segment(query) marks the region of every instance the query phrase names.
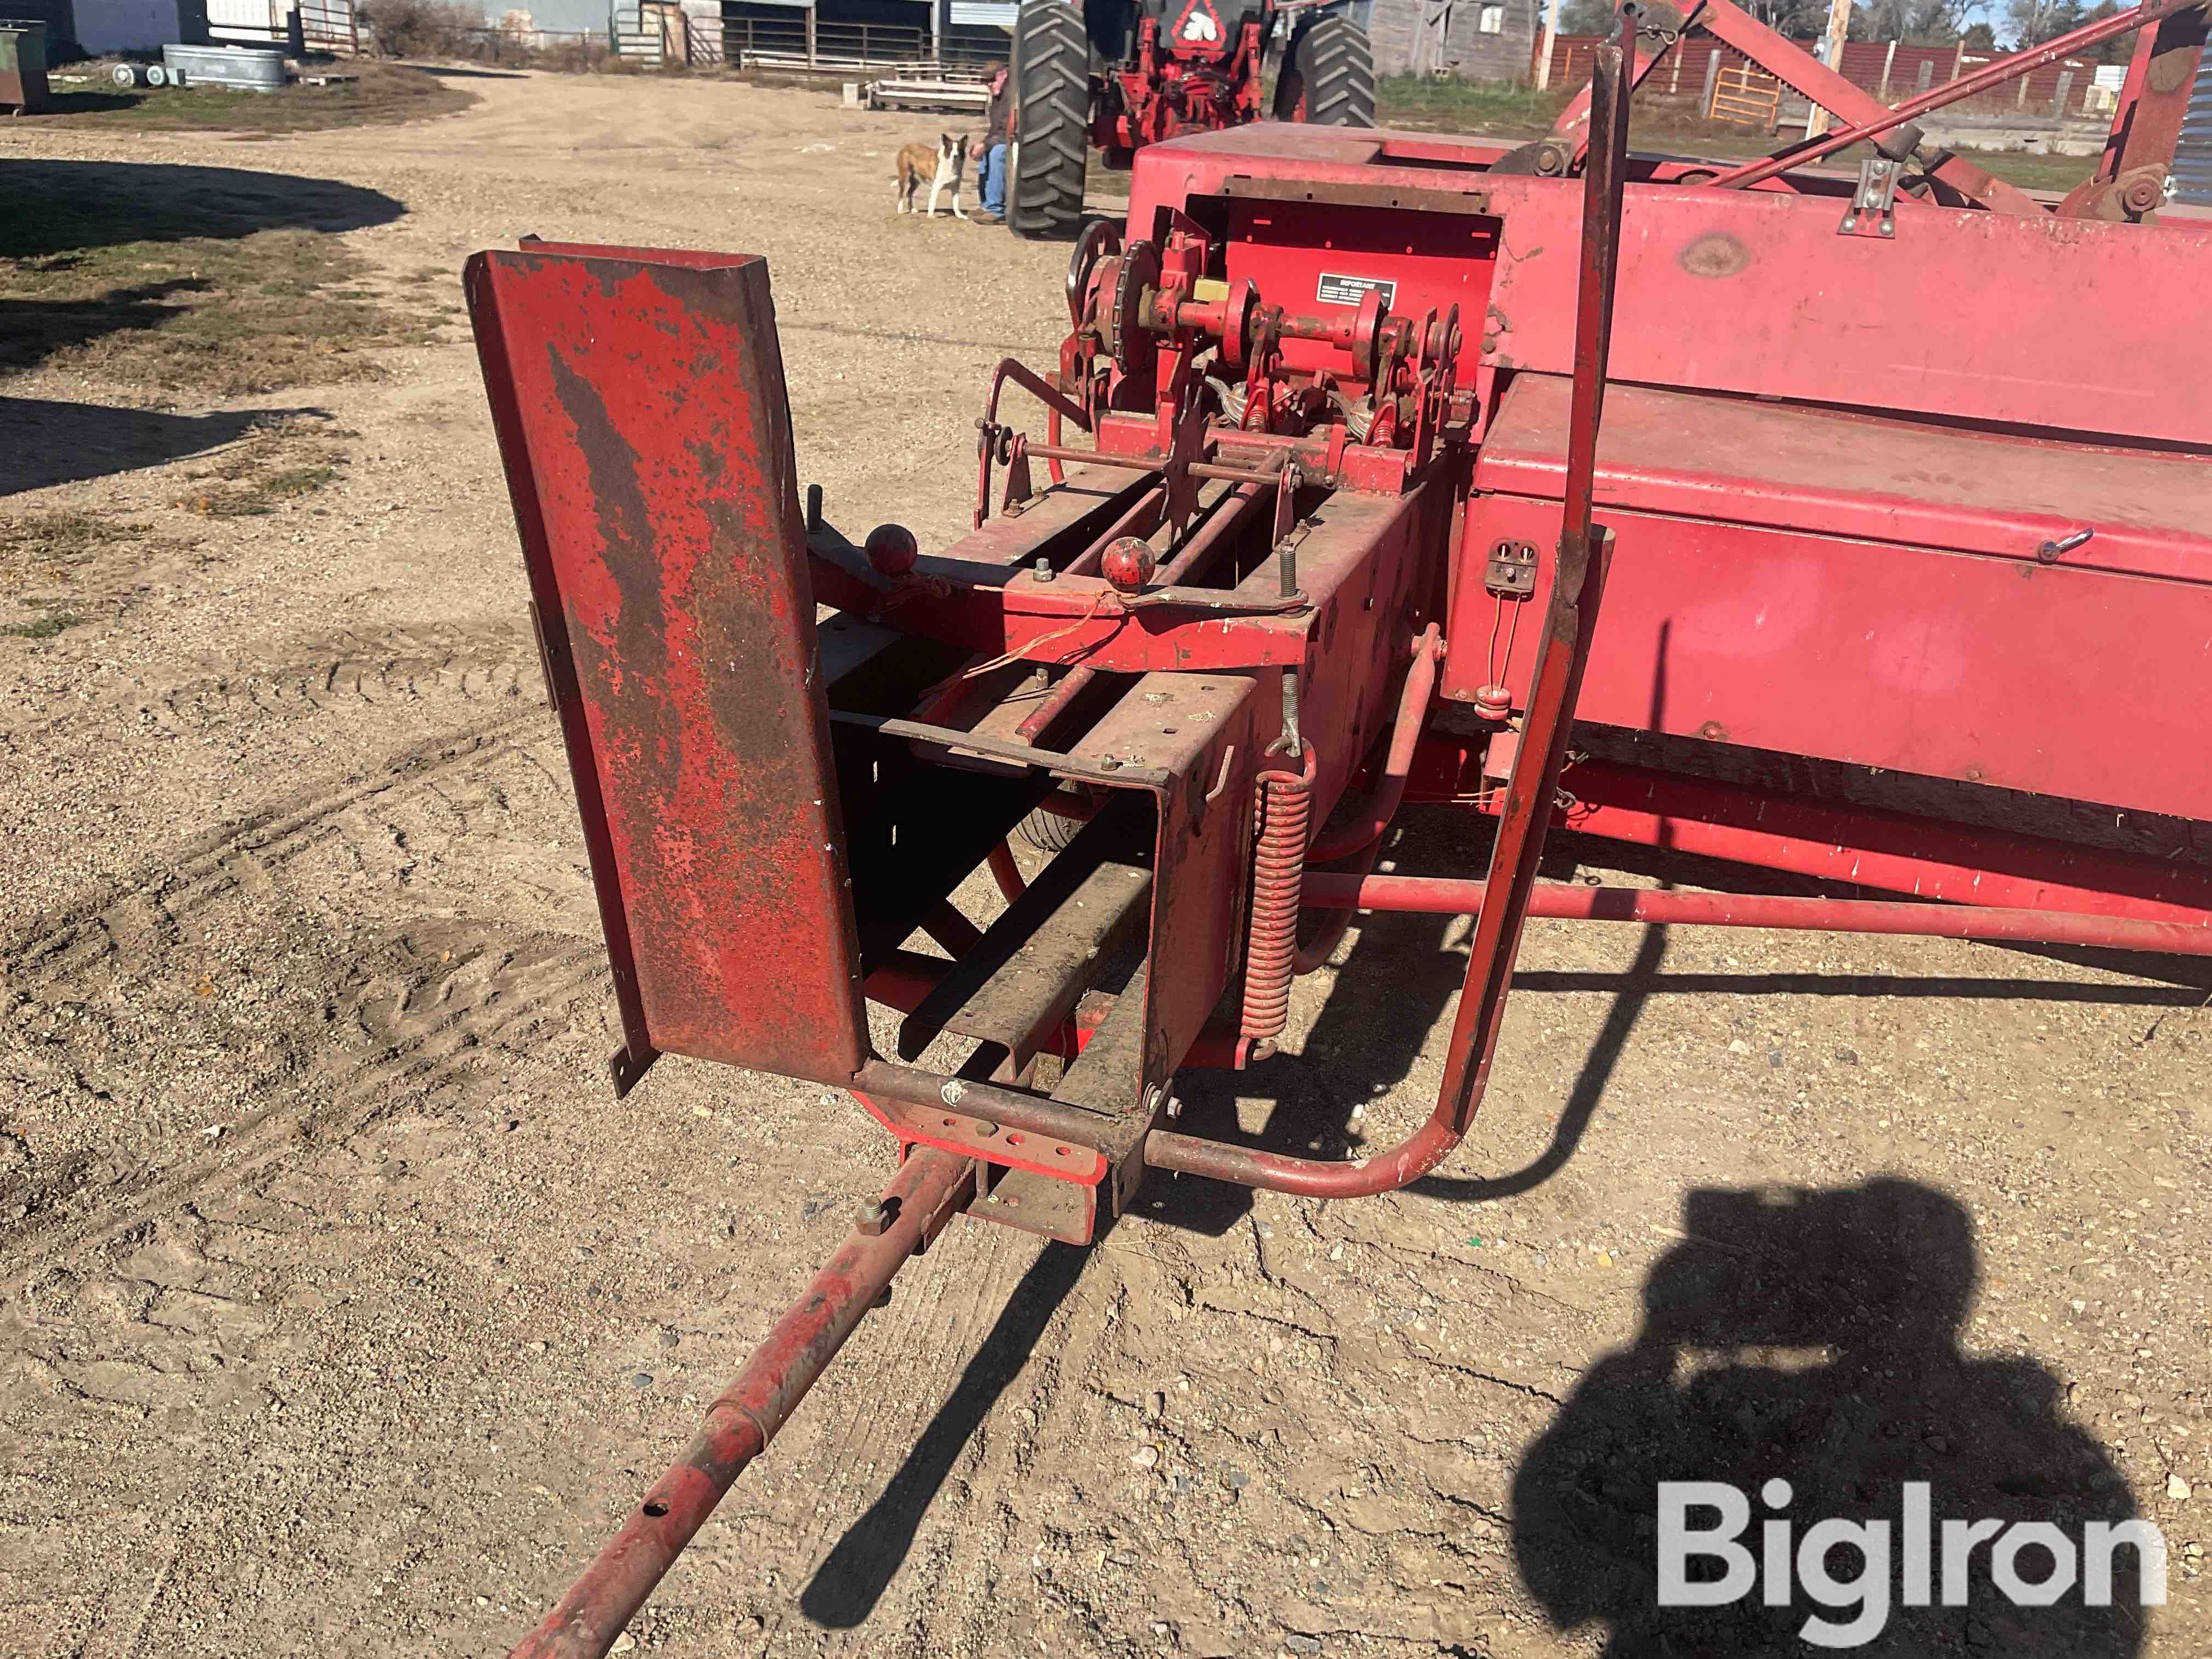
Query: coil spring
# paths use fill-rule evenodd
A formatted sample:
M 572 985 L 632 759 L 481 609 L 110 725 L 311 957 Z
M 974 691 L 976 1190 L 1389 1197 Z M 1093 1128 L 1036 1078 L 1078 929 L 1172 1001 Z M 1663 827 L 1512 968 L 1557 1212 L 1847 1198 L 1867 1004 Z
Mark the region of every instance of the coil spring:
M 1297 945 L 1301 889 L 1309 838 L 1310 794 L 1316 771 L 1314 750 L 1308 744 L 1302 774 L 1273 769 L 1260 774 L 1255 792 L 1257 821 L 1255 866 L 1240 1032 L 1254 1044 L 1267 1045 L 1285 1029 Z

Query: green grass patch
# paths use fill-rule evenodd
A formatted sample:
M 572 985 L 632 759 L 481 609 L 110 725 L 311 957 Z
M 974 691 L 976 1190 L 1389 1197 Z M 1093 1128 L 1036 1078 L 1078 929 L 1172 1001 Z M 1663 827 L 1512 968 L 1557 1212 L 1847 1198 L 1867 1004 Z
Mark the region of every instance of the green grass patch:
M 283 505 L 318 492 L 342 477 L 343 453 L 303 435 L 303 428 L 288 424 L 240 447 L 211 468 L 186 474 L 197 487 L 172 504 L 204 518 L 230 519 L 269 515 Z
M 58 608 L 47 610 L 30 621 L 0 624 L 0 635 L 33 641 L 50 639 L 86 619 L 79 613 Z
M 1376 89 L 1377 119 L 1383 126 L 1534 138 L 1547 131 L 1568 100 L 1568 94 L 1498 84 L 1409 76 L 1379 78 Z
M 473 94 L 427 70 L 400 64 L 362 62 L 334 72 L 358 73 L 359 79 L 331 86 L 291 85 L 272 93 L 235 91 L 208 86 L 131 90 L 54 90 L 51 112 L 16 118 L 25 125 L 137 131 L 216 131 L 265 135 L 410 121 L 459 112 L 477 101 Z

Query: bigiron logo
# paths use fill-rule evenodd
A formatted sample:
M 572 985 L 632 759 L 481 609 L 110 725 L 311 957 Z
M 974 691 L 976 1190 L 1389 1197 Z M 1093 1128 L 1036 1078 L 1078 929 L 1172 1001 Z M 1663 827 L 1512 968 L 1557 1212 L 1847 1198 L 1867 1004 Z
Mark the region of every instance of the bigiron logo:
M 1827 1650 L 1860 1647 L 1881 1633 L 1893 1611 L 1893 1565 L 1900 1569 L 1895 1605 L 1911 1607 L 1966 1605 L 1976 1551 L 1986 1548 L 1988 1581 L 2016 1607 L 2048 1607 L 2076 1593 L 2085 1607 L 2112 1606 L 2115 1552 L 2135 1551 L 2141 1604 L 2164 1605 L 2166 1580 L 2166 1542 L 2156 1525 L 2142 1520 L 2087 1522 L 2078 1541 L 2053 1522 L 1934 1518 L 1929 1482 L 1906 1482 L 1902 1486 L 1898 1521 L 1819 1519 L 1800 1530 L 1786 1515 L 1762 1520 L 1756 1549 L 1745 1538 L 1753 1506 L 1741 1488 L 1719 1481 L 1661 1481 L 1657 1488 L 1658 1602 L 1664 1607 L 1716 1607 L 1740 1601 L 1757 1589 L 1765 1607 L 1790 1607 L 1799 1595 L 1843 1617 L 1813 1612 L 1797 1629 L 1803 1642 Z M 1760 1487 L 1760 1500 L 1769 1511 L 1786 1510 L 1793 1494 L 1789 1481 L 1773 1478 Z M 1831 1555 L 1840 1549 L 1854 1555 L 1856 1569 L 1839 1577 L 1831 1567 Z M 1690 1577 L 1692 1561 L 1721 1564 L 1718 1576 Z M 1692 1525 L 1692 1511 L 1717 1518 Z

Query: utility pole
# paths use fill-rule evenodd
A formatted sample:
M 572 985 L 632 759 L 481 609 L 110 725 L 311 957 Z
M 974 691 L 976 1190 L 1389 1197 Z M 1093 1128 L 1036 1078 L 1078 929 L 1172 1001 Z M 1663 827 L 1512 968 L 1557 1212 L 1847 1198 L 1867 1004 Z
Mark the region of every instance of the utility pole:
M 1822 45 L 1821 59 L 1832 69 L 1839 70 L 1848 31 L 1853 0 L 1832 0 L 1827 31 Z M 1808 111 L 1804 135 L 1808 138 L 1820 136 L 1830 131 L 1830 113 L 1814 101 L 1808 100 Z
M 1553 56 L 1554 52 L 1561 0 L 1546 0 L 1544 25 L 1542 29 L 1539 59 L 1535 70 L 1535 88 L 1540 92 L 1548 88 Z

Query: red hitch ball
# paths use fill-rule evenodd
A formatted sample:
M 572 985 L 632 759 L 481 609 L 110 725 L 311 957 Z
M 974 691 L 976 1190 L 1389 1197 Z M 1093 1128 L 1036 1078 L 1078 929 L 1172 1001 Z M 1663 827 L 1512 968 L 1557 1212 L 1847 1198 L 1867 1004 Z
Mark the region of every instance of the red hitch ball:
M 914 568 L 919 556 L 918 544 L 913 533 L 902 526 L 887 522 L 869 532 L 863 546 L 871 566 L 883 575 L 895 579 L 905 576 Z
M 1104 579 L 1117 591 L 1133 593 L 1143 589 L 1154 574 L 1158 564 L 1152 549 L 1140 538 L 1123 537 L 1109 544 L 1102 555 L 1100 568 Z

